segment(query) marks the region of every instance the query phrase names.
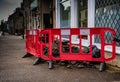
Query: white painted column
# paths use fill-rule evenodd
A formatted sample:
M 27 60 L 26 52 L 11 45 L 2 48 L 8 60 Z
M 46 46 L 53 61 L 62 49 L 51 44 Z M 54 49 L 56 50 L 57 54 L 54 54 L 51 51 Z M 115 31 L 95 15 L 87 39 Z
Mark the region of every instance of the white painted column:
M 78 27 L 77 16 L 78 18 L 77 13 L 77 0 L 71 0 L 71 21 L 70 25 L 71 23 L 71 28 L 77 28 Z
M 60 0 L 56 0 L 56 28 L 60 28 L 60 3 L 59 5 Z
M 95 0 L 88 0 L 88 28 L 94 27 L 95 25 Z

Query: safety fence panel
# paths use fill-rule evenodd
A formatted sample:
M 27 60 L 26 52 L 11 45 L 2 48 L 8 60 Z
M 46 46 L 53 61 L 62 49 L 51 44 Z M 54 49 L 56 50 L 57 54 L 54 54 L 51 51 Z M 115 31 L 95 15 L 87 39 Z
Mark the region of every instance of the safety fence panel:
M 38 48 L 39 44 L 38 46 L 38 41 L 40 30 L 36 29 L 32 30 L 26 30 L 26 50 L 27 52 L 36 56 L 38 56 Z
M 68 28 L 54 29 L 42 30 L 40 33 L 39 40 L 38 44 L 39 42 L 40 44 L 39 48 L 41 49 L 39 57 L 40 57 L 46 60 L 70 60 L 87 61 L 98 61 L 102 62 L 109 61 L 115 58 L 115 42 L 113 41 L 110 43 L 106 43 L 105 40 L 106 39 L 105 36 L 105 32 L 108 31 L 114 36 L 116 36 L 116 34 L 114 30 L 109 28 L 105 28 L 106 27 L 102 28 L 82 28 L 84 29 L 78 28 Z M 101 45 L 100 50 L 100 56 L 98 57 L 94 57 L 93 54 L 93 38 L 91 38 L 95 35 L 99 35 L 101 39 L 100 40 Z M 112 48 L 112 56 L 109 58 L 105 58 L 105 55 L 104 51 L 105 53 L 104 49 L 105 51 L 105 46 L 111 46 Z M 88 49 L 84 51 L 84 46 L 82 45 L 83 41 L 82 39 L 87 37 L 88 39 L 89 37 L 89 45 Z

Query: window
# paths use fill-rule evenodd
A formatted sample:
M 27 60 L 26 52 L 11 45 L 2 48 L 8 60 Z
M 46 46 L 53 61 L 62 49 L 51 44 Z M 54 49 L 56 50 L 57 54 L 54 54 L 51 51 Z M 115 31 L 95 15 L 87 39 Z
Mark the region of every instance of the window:
M 87 27 L 87 16 L 88 12 L 87 5 L 88 7 L 87 3 L 88 5 L 88 0 L 78 0 L 78 26 L 82 28 L 83 27 Z
M 116 31 L 117 37 L 118 38 L 120 39 L 120 0 L 95 0 L 96 2 L 95 1 L 96 6 L 95 7 L 95 26 L 98 27 L 108 27 L 112 28 Z M 106 35 L 105 38 L 106 36 L 106 41 L 104 41 L 109 43 L 111 39 L 111 34 L 108 32 L 104 34 Z M 98 43 L 99 43 L 99 38 L 95 37 L 95 42 Z M 119 42 L 118 44 L 117 42 L 117 46 L 120 46 Z
M 70 23 L 71 15 L 71 7 L 70 0 L 60 0 L 60 27 L 63 28 L 61 27 L 66 27 L 66 28 L 70 27 Z

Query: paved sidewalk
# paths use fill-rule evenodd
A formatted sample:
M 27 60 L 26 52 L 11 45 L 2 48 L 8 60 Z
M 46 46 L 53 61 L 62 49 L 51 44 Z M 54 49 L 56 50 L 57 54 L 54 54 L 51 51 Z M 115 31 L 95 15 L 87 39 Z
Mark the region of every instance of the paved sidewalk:
M 51 70 L 48 69 L 48 67 L 47 63 L 40 64 L 35 66 L 32 65 L 35 59 L 35 57 L 32 57 L 23 59 L 22 57 L 25 53 L 24 46 L 25 45 L 24 41 L 21 37 L 9 35 L 7 33 L 7 35 L 0 37 L 0 82 L 120 82 L 120 72 L 106 72 L 108 71 L 103 72 L 99 72 L 97 68 L 80 68 L 82 69 L 74 68 L 70 69 L 64 66 L 56 65 L 55 64 L 55 68 Z

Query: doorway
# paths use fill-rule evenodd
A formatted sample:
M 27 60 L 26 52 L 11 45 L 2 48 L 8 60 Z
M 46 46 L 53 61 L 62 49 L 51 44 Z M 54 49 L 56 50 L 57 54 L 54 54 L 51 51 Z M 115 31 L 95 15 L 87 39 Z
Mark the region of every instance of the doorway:
M 44 0 L 43 3 L 44 4 L 43 9 L 43 25 L 44 29 L 51 28 L 53 28 L 53 0 Z

